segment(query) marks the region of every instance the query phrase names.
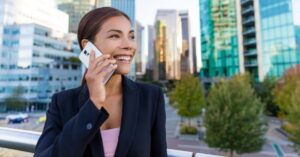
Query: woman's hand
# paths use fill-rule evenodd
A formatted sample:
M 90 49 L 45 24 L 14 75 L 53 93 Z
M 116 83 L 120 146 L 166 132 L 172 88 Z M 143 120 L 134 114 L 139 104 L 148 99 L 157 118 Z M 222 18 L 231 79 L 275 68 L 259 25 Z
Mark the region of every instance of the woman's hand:
M 89 90 L 90 98 L 99 110 L 102 106 L 103 106 L 106 99 L 106 95 L 104 79 L 107 74 L 113 70 L 117 68 L 116 60 L 114 59 L 110 59 L 110 55 L 108 54 L 103 55 L 99 57 L 95 58 L 95 53 L 92 49 L 90 56 L 89 66 L 86 74 L 85 77 L 87 84 Z M 113 64 L 112 67 L 108 65 Z

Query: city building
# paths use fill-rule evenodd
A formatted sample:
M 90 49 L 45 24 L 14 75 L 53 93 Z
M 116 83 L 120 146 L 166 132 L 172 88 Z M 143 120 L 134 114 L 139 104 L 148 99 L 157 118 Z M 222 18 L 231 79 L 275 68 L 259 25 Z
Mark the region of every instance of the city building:
M 250 69 L 254 69 L 253 73 L 259 80 L 263 80 L 267 76 L 281 77 L 285 71 L 295 65 L 300 63 L 300 50 L 298 47 L 300 46 L 299 37 L 300 20 L 299 19 L 299 11 L 300 3 L 295 0 L 256 0 L 250 1 L 242 0 L 237 2 L 237 7 L 239 11 L 238 18 L 241 24 L 239 28 L 239 46 L 240 44 L 239 50 L 244 55 L 239 58 L 245 65 L 243 70 L 248 71 Z
M 300 3 L 294 0 L 225 0 L 221 1 L 215 0 L 200 0 L 201 41 L 202 67 L 200 76 L 205 80 L 210 80 L 215 77 L 230 77 L 234 74 L 248 72 L 258 81 L 262 81 L 267 76 L 281 77 L 285 70 L 300 62 L 299 38 L 297 34 L 299 31 L 300 19 L 296 18 L 300 16 L 297 10 L 300 6 Z
M 157 27 L 157 23 L 159 20 L 159 24 L 164 24 L 165 26 L 165 36 L 166 40 L 164 44 L 165 44 L 165 66 L 164 70 L 166 74 L 166 80 L 179 80 L 181 77 L 181 65 L 182 43 L 182 35 L 181 22 L 179 14 L 176 10 L 163 9 L 157 11 L 155 19 L 156 27 L 156 31 L 157 31 L 161 31 L 160 27 Z M 158 39 L 158 35 L 155 40 L 160 40 L 162 39 Z M 156 55 L 160 52 L 155 52 Z M 162 43 L 157 41 L 155 42 L 158 43 Z M 156 49 L 156 51 L 158 50 L 162 50 L 160 49 Z M 156 35 L 159 33 L 157 32 L 156 32 Z
M 138 78 L 142 78 L 145 73 L 145 59 L 144 57 L 145 55 L 143 51 L 143 36 L 144 28 L 137 20 L 135 23 L 135 38 L 137 45 L 137 49 L 135 53 L 135 58 L 136 70 L 136 77 Z
M 201 49 L 202 61 L 201 76 L 203 81 L 208 81 L 215 77 L 229 77 L 239 72 L 240 71 L 239 67 L 238 40 L 237 26 L 235 0 L 200 0 L 200 15 Z
M 153 71 L 154 73 L 155 59 L 155 30 L 153 26 L 152 25 L 148 25 L 148 53 L 146 69 L 146 78 L 150 80 L 154 80 L 154 75 Z
M 197 52 L 196 43 L 197 45 L 196 37 L 192 37 L 191 49 L 192 55 L 192 61 L 193 59 L 192 64 L 193 62 L 192 67 L 192 71 L 194 75 L 199 75 L 199 71 L 197 63 Z
M 181 22 L 182 34 L 182 46 L 181 63 L 181 74 L 187 74 L 192 73 L 192 55 L 190 55 L 190 31 L 189 16 L 188 11 L 180 11 L 179 14 Z
M 62 11 L 66 12 L 69 16 L 69 31 L 75 33 L 77 33 L 79 23 L 81 19 L 86 13 L 95 8 L 96 8 L 98 2 L 94 0 L 58 0 L 57 3 L 57 7 Z M 104 5 L 104 1 L 101 0 L 99 3 L 102 2 Z
M 19 25 L 8 25 L 4 26 L 3 41 L 3 51 L 0 64 L 0 109 L 5 111 L 5 99 L 14 94 L 14 90 L 18 87 L 24 88 L 24 92 L 22 96 L 26 101 L 28 106 L 26 107 L 33 106 L 39 110 L 45 110 L 53 94 L 59 91 L 79 86 L 82 78 L 81 62 L 77 59 L 80 51 L 76 38 L 72 40 L 69 35 L 61 39 L 54 38 L 50 36 L 51 29 L 35 24 L 21 24 Z
M 54 4 L 54 1 L 48 0 L 38 0 L 40 1 L 32 0 L 25 0 L 27 1 L 19 0 L 0 0 L 0 57 L 2 54 L 3 32 L 4 25 L 22 24 L 29 23 L 34 23 L 51 28 L 51 35 L 55 37 L 63 37 L 64 34 L 68 33 L 68 15 L 65 13 L 57 9 Z M 48 9 L 39 9 L 45 7 L 46 4 Z
M 111 0 L 111 7 L 117 8 L 118 9 L 126 13 L 130 18 L 133 25 L 134 27 L 135 19 L 135 2 L 136 4 L 135 0 Z
M 167 45 L 166 25 L 165 21 L 157 20 L 155 26 L 156 33 L 155 36 L 155 40 L 154 59 L 155 57 L 154 67 L 153 71 L 154 75 L 153 77 L 155 81 L 162 80 L 167 80 L 166 75 L 166 64 L 167 58 L 166 60 L 167 52 Z

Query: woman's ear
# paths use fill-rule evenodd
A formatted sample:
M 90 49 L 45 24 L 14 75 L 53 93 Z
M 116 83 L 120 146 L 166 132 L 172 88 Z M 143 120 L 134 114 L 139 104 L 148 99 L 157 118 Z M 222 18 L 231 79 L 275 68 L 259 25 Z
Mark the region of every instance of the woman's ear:
M 82 47 L 84 48 L 88 42 L 88 40 L 86 39 L 82 39 L 81 42 Z

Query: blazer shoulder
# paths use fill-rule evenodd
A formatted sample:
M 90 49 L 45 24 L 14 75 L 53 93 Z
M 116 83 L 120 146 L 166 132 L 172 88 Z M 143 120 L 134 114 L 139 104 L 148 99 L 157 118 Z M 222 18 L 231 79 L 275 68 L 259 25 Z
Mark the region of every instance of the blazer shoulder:
M 53 98 L 55 95 L 58 100 L 64 99 L 63 100 L 69 99 L 73 99 L 77 97 L 78 97 L 78 96 L 80 92 L 83 87 L 84 86 L 78 86 L 80 87 L 73 88 L 58 92 L 53 94 Z

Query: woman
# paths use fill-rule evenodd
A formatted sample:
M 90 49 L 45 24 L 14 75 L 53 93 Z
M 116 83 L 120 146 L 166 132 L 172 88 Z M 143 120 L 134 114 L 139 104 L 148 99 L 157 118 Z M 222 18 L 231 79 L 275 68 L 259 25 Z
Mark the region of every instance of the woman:
M 163 93 L 160 88 L 146 84 L 134 82 L 123 76 L 130 71 L 130 64 L 135 53 L 136 47 L 129 17 L 122 12 L 116 9 L 107 7 L 92 10 L 81 19 L 78 30 L 78 40 L 81 50 L 90 40 L 104 55 L 95 59 L 95 53 L 91 51 L 89 67 L 85 73 L 83 82 L 80 87 L 54 94 L 47 114 L 47 118 L 43 132 L 37 144 L 34 156 L 39 157 L 112 157 L 166 157 L 165 113 Z M 103 83 L 103 79 L 111 70 L 116 70 L 106 85 Z M 114 65 L 106 68 L 109 65 Z

